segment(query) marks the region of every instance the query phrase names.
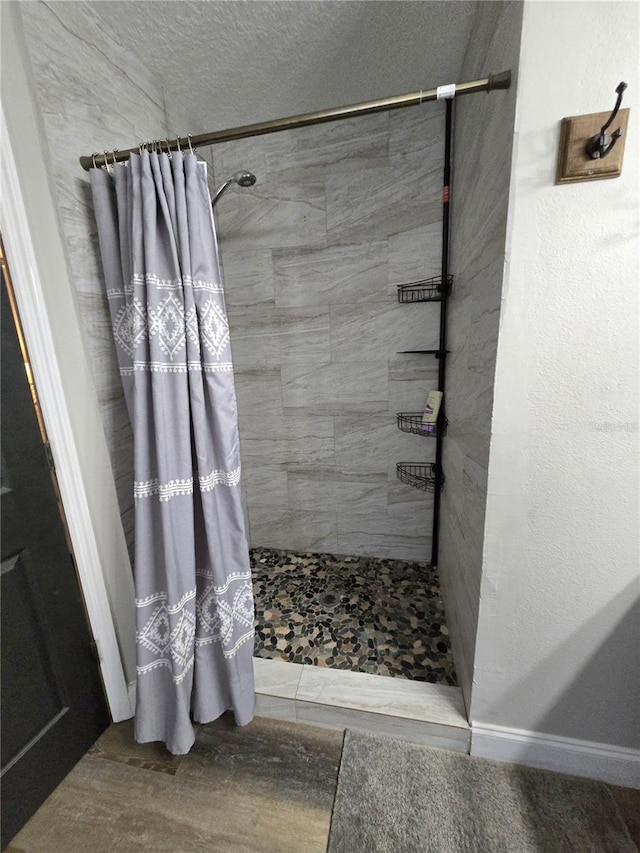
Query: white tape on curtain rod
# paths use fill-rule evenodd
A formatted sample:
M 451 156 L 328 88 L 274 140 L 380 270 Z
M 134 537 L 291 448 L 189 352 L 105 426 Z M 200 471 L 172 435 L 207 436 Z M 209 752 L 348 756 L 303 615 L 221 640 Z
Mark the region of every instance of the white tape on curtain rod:
M 456 91 L 456 84 L 452 83 L 437 87 L 436 92 L 436 96 L 437 100 L 444 99 L 453 99 L 455 95 Z

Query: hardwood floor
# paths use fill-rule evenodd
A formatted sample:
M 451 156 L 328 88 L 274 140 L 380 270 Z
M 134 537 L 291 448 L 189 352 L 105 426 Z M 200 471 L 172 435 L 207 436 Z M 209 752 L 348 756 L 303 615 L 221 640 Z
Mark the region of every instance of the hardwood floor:
M 195 745 L 187 756 L 171 756 L 160 743 L 140 745 L 133 742 L 132 721 L 112 725 L 65 779 L 11 843 L 4 853 L 325 853 L 342 749 L 343 732 L 259 717 L 248 726 L 238 729 L 229 713 L 216 722 L 199 728 Z M 635 843 L 640 847 L 640 791 L 610 786 Z
M 171 853 L 317 853 L 326 849 L 343 739 L 343 732 L 260 718 L 240 730 L 229 714 L 214 723 L 200 727 L 194 748 L 187 756 L 173 757 L 159 744 L 138 745 L 133 742 L 131 722 L 112 725 L 15 838 L 6 853 Z
M 640 851 L 640 789 L 623 788 L 610 785 L 609 787 L 617 803 L 619 809 L 626 824 L 632 839 Z

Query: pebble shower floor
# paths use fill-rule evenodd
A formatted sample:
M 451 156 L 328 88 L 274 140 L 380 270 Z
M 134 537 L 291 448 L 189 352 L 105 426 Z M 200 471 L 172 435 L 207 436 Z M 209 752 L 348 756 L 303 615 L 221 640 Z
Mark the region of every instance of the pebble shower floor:
M 256 634 L 254 656 L 429 682 L 456 685 L 456 677 L 437 573 L 426 564 L 393 560 L 306 553 L 297 553 L 255 547 L 250 551 L 256 606 Z

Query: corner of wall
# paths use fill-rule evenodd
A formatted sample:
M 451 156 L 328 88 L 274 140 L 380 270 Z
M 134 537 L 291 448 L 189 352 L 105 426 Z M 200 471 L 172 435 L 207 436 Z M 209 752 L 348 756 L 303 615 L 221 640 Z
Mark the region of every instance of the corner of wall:
M 478 3 L 461 73 L 462 79 L 473 79 L 509 69 L 512 73 L 511 89 L 465 98 L 456 103 L 455 152 L 452 193 L 451 267 L 455 284 L 449 304 L 450 318 L 449 355 L 447 367 L 447 412 L 450 423 L 444 446 L 443 465 L 446 477 L 441 518 L 441 542 L 439 566 L 446 611 L 460 683 L 468 709 L 471 704 L 482 577 L 489 452 L 492 423 L 494 377 L 505 265 L 505 244 L 516 97 L 516 88 L 523 6 L 515 1 Z

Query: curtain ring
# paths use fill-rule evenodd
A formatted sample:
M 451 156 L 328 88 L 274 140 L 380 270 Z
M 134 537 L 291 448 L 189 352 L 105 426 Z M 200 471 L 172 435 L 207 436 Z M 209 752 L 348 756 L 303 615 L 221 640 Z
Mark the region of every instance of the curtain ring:
M 120 149 L 114 149 L 112 153 L 113 157 L 113 164 L 114 169 L 117 163 L 116 154 L 119 150 Z
M 171 146 L 170 148 L 170 146 L 169 139 L 168 136 L 165 140 L 167 148 L 167 154 L 169 158 L 170 160 L 172 156 Z
M 105 167 L 108 174 L 111 175 L 111 165 L 108 160 L 108 152 L 104 149 L 103 154 Z
M 96 163 L 96 157 L 98 156 L 98 152 L 94 152 L 92 155 L 92 164 L 93 168 L 99 168 Z
M 189 134 L 187 135 L 190 152 L 191 154 L 195 154 L 195 152 L 192 146 L 192 144 L 191 140 L 192 134 Z

